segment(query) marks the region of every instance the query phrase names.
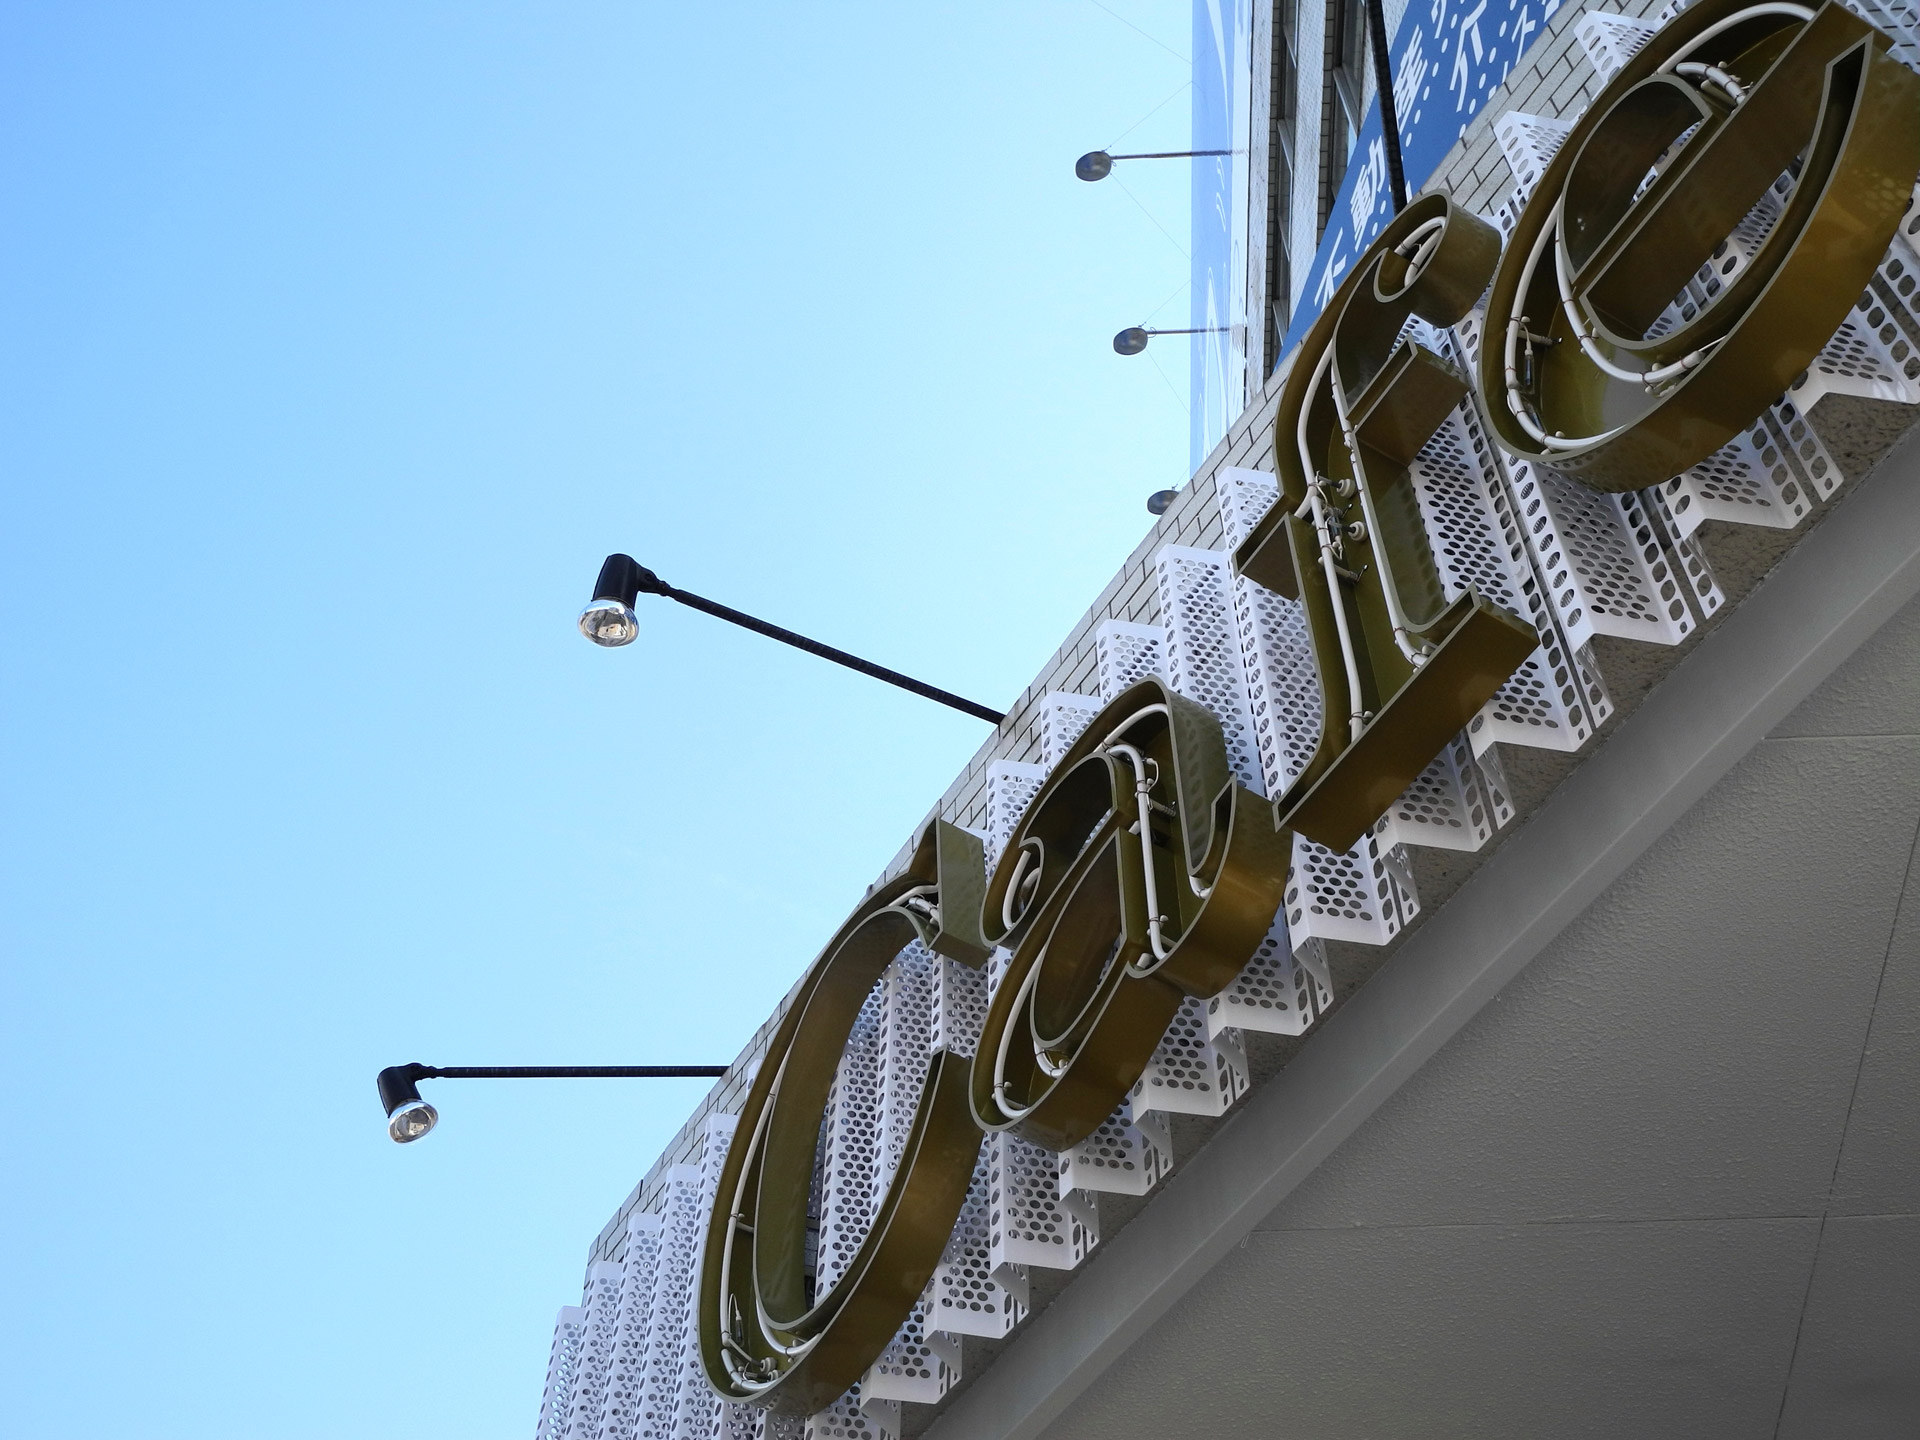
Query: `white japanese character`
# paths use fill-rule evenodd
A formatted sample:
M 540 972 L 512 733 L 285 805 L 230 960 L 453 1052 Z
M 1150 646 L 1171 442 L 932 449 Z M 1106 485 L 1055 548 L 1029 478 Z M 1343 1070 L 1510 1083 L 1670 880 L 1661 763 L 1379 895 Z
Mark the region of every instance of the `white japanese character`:
M 1458 108 L 1464 110 L 1467 106 L 1469 95 L 1469 84 L 1472 74 L 1467 52 L 1470 43 L 1473 54 L 1471 63 L 1476 65 L 1485 57 L 1486 51 L 1480 35 L 1478 22 L 1487 8 L 1487 0 L 1480 0 L 1475 8 L 1464 17 L 1461 23 L 1454 63 L 1449 85 L 1458 89 Z
M 1336 231 L 1326 267 L 1315 289 L 1313 298 L 1316 310 L 1323 310 L 1329 302 L 1347 266 L 1347 259 L 1340 253 L 1346 237 L 1343 231 Z
M 1423 32 L 1417 23 L 1400 62 L 1393 86 L 1396 114 L 1403 128 L 1409 123 L 1429 68 L 1423 49 Z
M 1349 203 L 1356 237 L 1364 236 L 1387 178 L 1382 139 L 1376 138 L 1370 144 L 1366 159 L 1357 172 L 1355 187 Z

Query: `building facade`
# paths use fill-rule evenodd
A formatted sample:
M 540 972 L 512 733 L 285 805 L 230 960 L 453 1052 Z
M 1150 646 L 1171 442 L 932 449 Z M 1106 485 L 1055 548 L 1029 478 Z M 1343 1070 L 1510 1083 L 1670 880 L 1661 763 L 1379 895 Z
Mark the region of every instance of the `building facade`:
M 924 1289 L 852 1388 L 805 1416 L 724 1401 L 709 1382 L 698 1315 L 713 1212 L 767 1053 L 791 1043 L 777 1011 L 591 1245 L 584 1295 L 559 1313 L 539 1440 L 701 1436 L 1598 1435 L 1896 1435 L 1920 1431 L 1920 892 L 1912 891 L 1920 795 L 1920 216 L 1908 167 L 1901 215 L 1864 288 L 1803 371 L 1710 456 L 1654 483 L 1607 489 L 1529 456 L 1498 428 L 1551 348 L 1517 312 L 1488 326 L 1503 280 L 1450 324 L 1415 317 L 1403 333 L 1478 387 L 1423 431 L 1401 491 L 1427 538 L 1441 601 L 1476 595 L 1529 626 L 1536 646 L 1350 847 L 1288 833 L 1280 912 L 1231 984 L 1181 1003 L 1127 1097 L 1091 1134 L 1056 1152 L 1009 1129 L 984 1135 L 952 1231 Z M 1309 604 L 1245 573 L 1285 483 L 1274 453 L 1302 345 L 1392 215 L 1357 4 L 1197 3 L 1195 147 L 1235 151 L 1195 172 L 1195 469 L 1189 482 L 929 814 L 975 836 L 993 868 L 1103 708 L 1155 680 L 1211 715 L 1233 781 L 1264 801 L 1294 793 L 1328 727 Z M 1410 186 L 1525 237 L 1537 186 L 1565 182 L 1567 137 L 1681 6 L 1419 1 L 1388 16 Z M 806 1294 L 827 1295 L 846 1278 L 914 1143 L 917 1100 L 934 1055 L 972 1056 L 1009 964 L 1005 949 L 977 969 L 919 942 L 902 947 L 858 1010 L 834 1072 L 807 1210 Z M 1683 325 L 1768 263 L 1818 149 L 1809 142 L 1662 312 Z M 1920 65 L 1920 21 L 1909 0 L 1857 0 L 1892 62 Z M 1741 114 L 1752 76 L 1661 81 L 1715 125 Z M 1648 195 L 1693 129 L 1642 168 Z M 917 873 L 911 836 L 879 882 Z M 1796 25 L 1829 24 L 1808 7 L 1770 7 Z M 1829 99 L 1859 59 L 1828 65 Z M 1506 372 L 1481 352 L 1508 335 Z

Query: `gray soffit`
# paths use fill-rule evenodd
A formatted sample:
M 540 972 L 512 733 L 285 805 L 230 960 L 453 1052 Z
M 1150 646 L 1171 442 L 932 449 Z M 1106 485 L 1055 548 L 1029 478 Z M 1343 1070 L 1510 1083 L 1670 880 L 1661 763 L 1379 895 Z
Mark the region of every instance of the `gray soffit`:
M 1240 1110 L 927 1432 L 938 1440 L 1161 1436 L 1186 1426 L 1204 1435 L 1624 1434 L 1833 1436 L 1920 1433 L 1920 1224 L 1915 1207 L 1917 1047 L 1875 1043 L 1920 1028 L 1920 962 L 1888 967 L 1888 954 L 1920 951 L 1920 919 L 1896 913 L 1920 806 L 1919 641 L 1818 689 L 1920 592 L 1920 436 L 1909 436 L 1699 647 L 1448 903 Z M 1728 1053 L 1688 1052 L 1694 1036 L 1679 1025 L 1646 1052 L 1673 1064 L 1644 1080 L 1700 1123 L 1657 1143 L 1625 1124 L 1606 1134 L 1604 1084 L 1631 1084 L 1634 1070 L 1581 1055 L 1517 1068 L 1428 1112 L 1410 1101 L 1329 1166 L 1327 1161 L 1414 1078 L 1444 1087 L 1453 1058 L 1424 1070 L 1462 1030 L 1498 1034 L 1502 994 L 1552 1008 L 1549 977 L 1579 970 L 1595 1004 L 1644 1007 L 1656 1041 L 1667 1005 L 1710 1013 L 1718 995 L 1745 1040 Z M 1799 935 L 1787 883 L 1795 854 L 1852 895 L 1853 932 Z M 1475 1411 L 1448 1373 L 1486 1374 L 1508 1351 L 1512 1394 Z M 1265 1355 L 1260 1387 L 1212 1415 L 1199 1400 L 1232 1390 L 1235 1344 Z M 1740 1097 L 1769 1082 L 1786 1087 L 1777 1125 L 1742 1132 Z M 1471 1120 L 1520 1087 L 1535 1136 Z M 1547 1148 L 1565 1152 L 1513 1187 L 1475 1177 Z M 1457 1337 L 1395 1328 L 1402 1308 L 1457 1321 Z M 1663 1158 L 1694 1134 L 1726 1140 L 1674 1174 Z M 1706 953 L 1757 957 L 1749 968 L 1688 970 Z M 1316 1376 L 1328 1410 L 1314 1424 L 1298 1382 Z M 1368 1153 L 1397 1139 L 1406 1153 L 1370 1172 Z M 1652 1394 L 1626 1356 L 1641 1356 L 1645 1375 L 1680 1377 Z M 1407 1140 L 1426 1124 L 1451 1142 Z

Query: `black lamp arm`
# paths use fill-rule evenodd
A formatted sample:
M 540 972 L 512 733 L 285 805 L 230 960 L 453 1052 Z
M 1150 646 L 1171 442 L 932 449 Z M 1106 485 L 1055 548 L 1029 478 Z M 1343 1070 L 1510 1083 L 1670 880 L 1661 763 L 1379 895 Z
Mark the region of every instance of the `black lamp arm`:
M 725 1065 L 706 1065 L 507 1067 L 435 1067 L 412 1063 L 386 1068 L 379 1072 L 377 1083 L 383 1105 L 389 1114 L 399 1105 L 412 1097 L 411 1092 L 420 1080 L 444 1078 L 719 1078 L 729 1073 Z
M 654 572 L 623 554 L 613 554 L 604 561 L 595 589 L 594 600 L 616 599 L 631 608 L 640 592 L 658 595 L 797 648 L 996 725 L 1005 719 L 1004 713 L 933 686 L 667 583 Z

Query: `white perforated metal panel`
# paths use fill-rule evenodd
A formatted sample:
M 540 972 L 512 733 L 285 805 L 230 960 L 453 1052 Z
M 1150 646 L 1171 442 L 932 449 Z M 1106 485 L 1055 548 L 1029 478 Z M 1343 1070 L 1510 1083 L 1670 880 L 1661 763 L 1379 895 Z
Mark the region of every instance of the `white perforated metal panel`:
M 1411 844 L 1459 851 L 1478 851 L 1503 823 L 1503 815 L 1465 740 L 1457 737 L 1392 805 L 1375 827 L 1376 843 L 1388 847 Z M 1504 815 L 1511 817 L 1510 805 Z
M 1509 110 L 1497 118 L 1494 125 L 1496 139 L 1515 181 L 1514 198 L 1521 204 L 1530 196 L 1573 128 L 1573 121 Z
M 1240 782 L 1264 796 L 1265 784 L 1249 706 L 1233 603 L 1233 577 L 1230 559 L 1225 552 L 1167 545 L 1154 555 L 1153 566 L 1165 636 L 1166 677 L 1172 690 L 1202 705 L 1219 720 L 1229 764 Z
M 1294 1036 L 1306 1032 L 1331 1003 L 1332 998 L 1324 956 L 1317 941 L 1308 941 L 1297 956 L 1290 942 L 1283 911 L 1253 957 L 1230 986 L 1207 1002 L 1206 1023 L 1210 1038 L 1220 1036 L 1230 1029 Z
M 1182 1004 L 1129 1097 L 1135 1117 L 1156 1112 L 1216 1116 L 1223 1114 L 1246 1093 L 1248 1078 L 1243 1047 L 1237 1033 L 1222 1029 L 1213 1037 L 1208 1032 L 1205 1001 L 1190 997 Z
M 1301 670 L 1312 663 L 1298 607 L 1243 579 L 1233 597 L 1233 612 L 1240 631 L 1243 671 L 1259 698 L 1256 736 L 1268 794 L 1281 794 L 1312 754 L 1319 732 L 1321 709 L 1317 682 L 1308 690 Z M 1295 951 L 1314 939 L 1337 939 L 1377 945 L 1387 943 L 1418 909 L 1404 855 L 1379 852 L 1371 835 L 1362 837 L 1349 855 L 1339 856 L 1297 835 L 1284 916 Z M 1219 488 L 1227 538 L 1237 544 L 1277 498 L 1277 484 L 1261 472 L 1233 471 Z
M 558 1440 L 571 1403 L 584 1333 L 584 1308 L 577 1306 L 564 1306 L 558 1312 L 535 1440 Z
M 879 1142 L 872 1192 L 876 1203 L 897 1170 L 913 1125 L 930 1058 L 934 1012 L 946 962 L 916 941 L 904 948 L 887 969 L 876 992 L 881 1011 Z M 868 1414 L 872 1415 L 877 1401 L 935 1403 L 958 1376 L 930 1341 L 929 1316 L 941 1287 L 937 1276 L 891 1343 L 871 1367 L 861 1385 Z
M 1812 503 L 1835 489 L 1842 475 L 1817 435 L 1790 402 L 1780 401 L 1757 419 L 1747 432 L 1700 464 L 1669 480 L 1663 490 L 1680 535 L 1689 536 L 1709 519 L 1785 530 L 1796 527 L 1811 511 Z
M 1656 31 L 1656 27 L 1643 21 L 1607 12 L 1591 11 L 1582 16 L 1575 26 L 1576 39 L 1601 82 L 1609 81 L 1647 42 Z
M 561 1433 L 567 1440 L 598 1440 L 610 1368 L 618 1330 L 622 1275 L 622 1267 L 603 1261 L 590 1265 L 583 1300 L 582 1336 L 575 1380 Z
M 870 1226 L 876 1202 L 876 1170 L 881 1154 L 882 1035 L 884 1010 L 884 983 L 869 994 L 857 1016 L 841 1057 L 829 1099 L 819 1177 L 820 1189 L 816 1292 L 825 1292 L 846 1272 Z
M 1045 781 L 1046 767 L 1019 762 L 999 760 L 990 763 L 987 775 L 986 835 L 983 842 L 989 872 L 1005 848 L 1025 811 Z
M 1677 577 L 1662 550 L 1638 494 L 1606 494 L 1525 460 L 1512 464 L 1513 489 L 1523 525 L 1565 634 L 1577 648 L 1598 634 L 1662 645 L 1678 645 L 1696 626 Z
M 910 1402 L 928 1404 L 937 1403 L 958 1377 L 945 1355 L 935 1352 L 927 1326 L 932 1297 L 923 1295 L 896 1336 L 860 1382 L 864 1410 L 873 1417 L 876 1402 Z
M 1012 1285 L 1004 1285 L 995 1278 L 991 1247 L 992 1169 L 987 1145 L 983 1145 L 963 1207 L 930 1288 L 931 1308 L 928 1321 L 936 1335 L 971 1335 L 997 1339 L 1005 1335 L 1025 1316 L 1025 1269 L 1008 1277 Z M 956 1354 L 948 1361 L 958 1370 Z
M 706 1379 L 699 1349 L 697 1309 L 697 1279 L 698 1257 L 718 1190 L 720 1173 L 736 1127 L 735 1115 L 712 1115 L 704 1126 L 695 1172 L 696 1187 L 689 1224 L 669 1212 L 666 1218 L 672 1245 L 684 1252 L 685 1286 L 678 1305 L 669 1315 L 655 1317 L 672 1368 L 667 1372 L 674 1392 L 671 1426 L 659 1440 L 721 1440 L 726 1410 Z
M 1481 754 L 1497 742 L 1570 752 L 1578 749 L 1613 709 L 1597 678 L 1582 676 L 1537 571 L 1499 455 L 1488 442 L 1482 422 L 1471 404 L 1462 404 L 1436 431 L 1409 467 L 1423 515 L 1430 527 L 1435 560 L 1448 599 L 1457 598 L 1468 586 L 1534 626 L 1542 644 L 1503 685 L 1467 728 L 1474 751 Z M 1435 336 L 1437 351 L 1457 364 L 1470 364 L 1456 338 Z
M 874 1185 L 875 1204 L 890 1183 L 904 1153 L 927 1074 L 933 1031 L 933 1013 L 944 961 L 916 940 L 904 948 L 884 973 L 880 987 L 882 1014 L 880 1147 Z
M 1906 212 L 1897 229 L 1897 239 L 1903 243 L 1913 258 L 1920 259 L 1920 184 L 1917 184 L 1909 201 Z M 1897 292 L 1912 300 L 1911 280 L 1902 286 L 1896 286 Z
M 1907 260 L 1895 246 L 1877 270 L 1874 282 L 1859 298 L 1852 311 L 1804 375 L 1788 390 L 1788 396 L 1803 410 L 1809 410 L 1827 393 L 1848 394 L 1906 404 L 1920 403 L 1920 355 L 1911 336 L 1912 307 L 1889 299 L 1882 289 L 1906 270 Z
M 1305 622 L 1299 603 L 1237 576 L 1233 588 L 1233 608 L 1263 780 L 1262 793 L 1280 794 L 1307 765 L 1317 743 L 1321 721 L 1321 698 Z M 1229 547 L 1237 548 L 1278 499 L 1275 477 L 1256 470 L 1228 469 L 1215 478 Z
M 682 1377 L 682 1349 L 689 1327 L 695 1259 L 706 1215 L 700 1204 L 700 1174 L 697 1164 L 674 1166 L 662 1191 L 660 1251 L 655 1268 L 650 1320 L 651 1335 L 640 1384 L 635 1440 L 673 1440 L 675 1411 Z
M 1042 699 L 1040 710 L 1040 728 L 1044 766 L 1049 770 L 1058 764 L 1074 741 L 1078 739 L 1103 704 L 1097 697 L 1065 692 L 1051 692 Z
M 1311 940 L 1334 940 L 1377 946 L 1390 942 L 1417 910 L 1406 874 L 1388 863 L 1392 856 L 1378 852 L 1372 834 L 1363 836 L 1349 852 L 1337 853 L 1296 833 L 1284 911 L 1290 938 L 1297 952 Z
M 1058 1161 L 1054 1153 L 1011 1134 L 1001 1133 L 987 1137 L 990 1258 L 995 1279 L 1019 1295 L 1024 1278 L 1013 1268 L 1036 1265 L 1057 1269 L 1075 1269 L 1097 1243 L 1098 1235 L 1083 1216 L 1071 1212 L 1062 1202 L 1058 1190 Z
M 1136 1114 L 1130 1101 L 1125 1103 L 1084 1141 L 1058 1156 L 1058 1188 L 1063 1199 L 1075 1193 L 1145 1195 L 1170 1171 L 1173 1158 L 1171 1139 L 1163 1118 L 1147 1113 Z
M 1679 531 L 1663 487 L 1655 486 L 1640 492 L 1638 496 L 1647 514 L 1651 516 L 1662 545 L 1677 568 L 1682 580 L 1681 589 L 1697 620 L 1703 620 L 1716 613 L 1725 602 L 1725 597 L 1715 578 L 1703 547 L 1697 539 Z
M 626 1248 L 621 1266 L 620 1305 L 606 1388 L 598 1440 L 634 1440 L 637 1431 L 641 1393 L 651 1336 L 655 1280 L 663 1224 L 658 1214 L 638 1212 L 628 1217 Z
M 929 1020 L 931 1047 L 970 1057 L 975 1051 L 984 1022 L 988 996 L 987 972 L 943 958 L 939 964 Z
M 1101 699 L 1108 702 L 1131 685 L 1155 675 L 1166 676 L 1163 653 L 1164 633 L 1162 627 L 1110 619 L 1101 623 L 1096 630 L 1097 670 Z
M 898 1402 L 879 1400 L 866 1402 L 857 1383 L 831 1406 L 806 1420 L 804 1434 L 807 1440 L 893 1440 L 899 1433 Z
M 1894 40 L 1889 54 L 1911 69 L 1920 70 L 1920 5 L 1913 0 L 1841 0 L 1847 7 Z

